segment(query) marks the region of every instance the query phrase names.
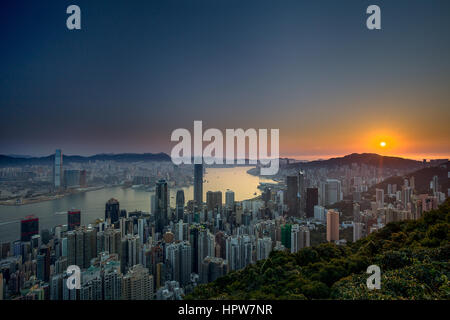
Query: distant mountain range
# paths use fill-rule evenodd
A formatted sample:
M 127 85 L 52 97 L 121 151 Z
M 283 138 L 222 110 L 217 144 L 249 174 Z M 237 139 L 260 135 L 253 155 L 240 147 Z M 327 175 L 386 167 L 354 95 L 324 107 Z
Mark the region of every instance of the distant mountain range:
M 151 153 L 138 154 L 132 153 L 123 153 L 121 154 L 101 154 L 90 156 L 68 155 L 63 155 L 63 163 L 98 161 L 110 161 L 129 162 L 152 161 L 169 161 L 171 160 L 170 156 L 164 153 L 159 153 L 155 154 Z M 25 157 L 0 155 L 0 166 L 11 165 L 11 166 L 20 165 L 50 165 L 53 163 L 54 155 L 51 155 L 43 157 Z
M 307 162 L 298 162 L 289 164 L 284 167 L 289 168 L 307 168 L 330 167 L 348 165 L 355 163 L 359 165 L 364 164 L 372 166 L 393 169 L 418 169 L 422 167 L 422 162 L 414 160 L 397 157 L 382 156 L 377 154 L 367 153 L 358 154 L 357 152 L 343 157 L 332 158 L 325 160 L 318 160 Z M 135 162 L 146 161 L 171 161 L 170 156 L 165 153 L 145 153 L 141 154 L 133 153 L 123 153 L 121 154 L 99 154 L 91 156 L 67 155 L 63 155 L 63 163 L 69 163 L 74 162 L 103 161 Z M 0 155 L 0 166 L 10 165 L 8 166 L 39 164 L 52 164 L 55 155 L 39 157 L 12 155 Z
M 376 167 L 394 169 L 413 169 L 422 167 L 422 162 L 414 160 L 397 157 L 384 156 L 371 153 L 355 153 L 342 157 L 331 158 L 327 160 L 319 160 L 307 162 L 303 162 L 288 164 L 286 168 L 306 168 L 331 167 L 349 165 L 349 166 L 355 163 L 359 165 L 364 164 Z

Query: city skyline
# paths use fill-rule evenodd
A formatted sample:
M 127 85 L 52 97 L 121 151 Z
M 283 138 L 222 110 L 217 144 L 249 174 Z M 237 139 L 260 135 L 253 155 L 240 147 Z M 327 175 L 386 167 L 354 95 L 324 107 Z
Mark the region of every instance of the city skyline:
M 27 3 L 20 1 L 6 4 L 0 15 L 0 33 L 8 44 L 1 53 L 2 85 L 0 92 L 0 154 L 50 155 L 58 147 L 72 154 L 171 152 L 170 132 L 178 128 L 191 128 L 193 120 L 202 120 L 207 128 L 280 128 L 280 156 L 307 160 L 367 152 L 418 159 L 450 157 L 448 118 L 450 114 L 448 89 L 450 65 L 447 56 L 450 46 L 446 31 L 450 26 L 448 1 L 427 1 L 377 2 L 382 11 L 382 30 L 370 31 L 365 26 L 367 2 L 361 1 L 307 3 L 298 1 L 271 2 L 261 1 L 210 3 L 199 1 L 188 3 L 178 1 L 134 3 L 115 2 L 114 7 L 105 1 L 78 1 L 82 14 L 82 30 L 69 32 L 65 26 L 67 3 Z

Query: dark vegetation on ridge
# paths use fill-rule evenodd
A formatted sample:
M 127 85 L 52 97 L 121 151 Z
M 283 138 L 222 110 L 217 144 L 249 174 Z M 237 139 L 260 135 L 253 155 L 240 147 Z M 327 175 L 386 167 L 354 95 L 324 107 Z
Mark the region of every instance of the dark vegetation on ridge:
M 426 213 L 418 220 L 412 220 L 390 223 L 382 229 L 359 241 L 342 246 L 329 243 L 303 249 L 294 254 L 274 250 L 268 259 L 259 261 L 239 271 L 232 272 L 208 284 L 198 286 L 186 299 L 450 299 L 450 198 L 437 209 Z M 369 276 L 366 272 L 368 265 L 377 264 L 381 269 L 381 290 L 369 290 L 366 285 L 366 281 Z

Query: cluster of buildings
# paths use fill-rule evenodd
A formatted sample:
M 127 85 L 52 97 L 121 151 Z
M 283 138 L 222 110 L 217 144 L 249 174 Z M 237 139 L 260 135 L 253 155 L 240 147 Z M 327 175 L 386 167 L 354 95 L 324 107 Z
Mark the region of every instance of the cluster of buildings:
M 73 209 L 67 210 L 67 224 L 56 226 L 50 230 L 39 229 L 39 217 L 29 216 L 22 219 L 20 240 L 0 244 L 0 299 L 101 300 L 122 300 L 180 299 L 200 284 L 213 281 L 229 272 L 241 269 L 259 260 L 267 259 L 273 250 L 283 250 L 293 253 L 311 245 L 311 234 L 320 225 L 325 226 L 326 242 L 344 243 L 340 236 L 341 229 L 353 227 L 353 241 L 379 229 L 387 223 L 407 219 L 417 219 L 426 211 L 433 209 L 442 201 L 437 177 L 433 178 L 431 194 L 419 195 L 414 192 L 414 179 L 405 180 L 403 186 L 389 185 L 386 190 L 378 188 L 369 208 L 361 210 L 361 193 L 377 182 L 377 178 L 354 174 L 371 170 L 367 168 L 352 167 L 342 178 L 325 171 L 299 171 L 286 175 L 286 183 L 264 188 L 260 197 L 236 202 L 234 192 L 228 189 L 224 196 L 221 191 L 203 191 L 203 164 L 194 164 L 194 199 L 186 202 L 183 190 L 177 190 L 175 207 L 170 207 L 168 182 L 164 178 L 156 181 L 149 212 L 124 210 L 116 198 L 106 201 L 104 217 L 86 226 L 81 224 L 82 210 Z M 352 196 L 352 221 L 339 221 L 343 213 L 332 206 Z M 73 274 L 67 270 L 70 265 L 80 268 L 80 289 L 69 289 L 67 282 Z M 61 171 L 60 162 L 56 159 L 54 169 L 55 187 Z

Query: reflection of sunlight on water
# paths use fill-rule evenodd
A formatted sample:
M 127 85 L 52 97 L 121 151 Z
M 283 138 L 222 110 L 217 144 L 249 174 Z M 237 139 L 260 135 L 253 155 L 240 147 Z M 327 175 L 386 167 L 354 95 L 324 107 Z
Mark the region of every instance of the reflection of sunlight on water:
M 49 229 L 61 224 L 67 224 L 66 212 L 71 209 L 79 209 L 81 213 L 81 223 L 85 225 L 93 222 L 99 218 L 104 218 L 105 204 L 110 198 L 116 198 L 120 204 L 120 209 L 125 209 L 129 212 L 136 210 L 150 212 L 150 199 L 153 192 L 115 187 L 91 191 L 84 193 L 71 195 L 60 199 L 19 206 L 0 206 L 0 241 L 13 241 L 20 238 L 20 219 L 28 215 L 33 214 L 39 217 L 40 229 Z M 228 189 L 234 191 L 236 201 L 254 198 L 255 194 L 260 194 L 260 190 L 257 188 L 260 182 L 275 182 L 270 179 L 261 178 L 247 174 L 247 170 L 252 167 L 237 167 L 233 168 L 206 168 L 205 177 L 205 182 L 203 186 L 204 195 L 203 199 L 206 203 L 206 191 L 223 191 L 223 200 Z M 175 208 L 176 193 L 179 187 L 169 188 L 171 206 Z M 193 185 L 184 189 L 186 202 L 193 199 Z

